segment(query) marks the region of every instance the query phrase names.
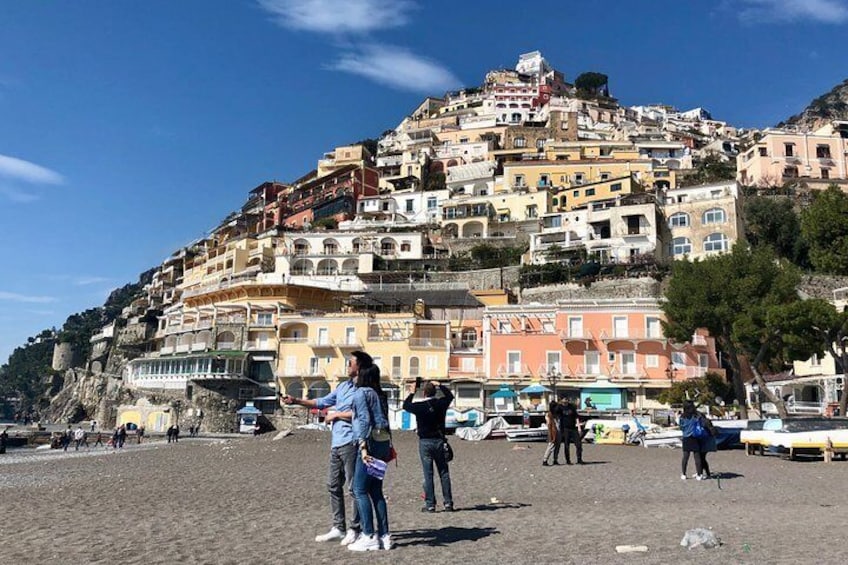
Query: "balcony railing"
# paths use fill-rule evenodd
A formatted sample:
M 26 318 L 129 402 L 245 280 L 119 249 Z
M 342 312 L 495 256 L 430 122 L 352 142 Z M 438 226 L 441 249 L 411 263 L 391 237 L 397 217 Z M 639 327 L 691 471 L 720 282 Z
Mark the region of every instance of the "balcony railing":
M 499 377 L 519 377 L 532 376 L 532 373 L 528 365 L 519 363 L 520 364 L 504 364 L 499 366 L 496 373 Z
M 579 380 L 588 379 L 594 379 L 605 374 L 602 370 L 600 365 L 593 365 L 589 366 L 583 365 L 578 365 L 572 368 L 570 366 L 567 373 L 570 378 Z
M 353 337 L 349 337 L 341 341 L 336 344 L 339 348 L 360 348 L 363 346 L 362 342 L 359 338 Z
M 614 380 L 636 380 L 648 378 L 648 375 L 644 367 L 640 365 L 634 365 L 627 367 L 612 367 L 610 370 L 610 378 Z
M 311 348 L 316 349 L 329 349 L 334 347 L 333 340 L 329 339 L 316 339 L 318 340 L 309 341 L 308 343 Z
M 160 348 L 160 354 L 171 354 L 175 351 L 175 347 L 173 346 L 164 346 Z
M 308 342 L 308 338 L 304 337 L 282 337 L 278 339 L 280 344 L 305 344 Z
M 277 376 L 284 377 L 326 377 L 326 368 L 304 367 L 295 368 L 285 367 Z
M 408 338 L 410 348 L 419 349 L 445 349 L 448 340 L 439 338 Z
M 196 342 L 191 345 L 191 351 L 204 351 L 207 347 L 207 343 L 205 342 Z
M 225 342 L 221 341 L 223 342 L 217 342 L 216 345 L 216 349 L 219 350 L 235 350 L 236 346 L 235 342 Z
M 614 330 L 602 330 L 600 336 L 601 341 L 609 342 L 618 340 L 643 341 L 655 340 L 664 341 L 667 339 L 662 335 L 661 331 L 649 331 L 645 329 L 637 329 L 627 328 L 626 332 L 617 332 Z

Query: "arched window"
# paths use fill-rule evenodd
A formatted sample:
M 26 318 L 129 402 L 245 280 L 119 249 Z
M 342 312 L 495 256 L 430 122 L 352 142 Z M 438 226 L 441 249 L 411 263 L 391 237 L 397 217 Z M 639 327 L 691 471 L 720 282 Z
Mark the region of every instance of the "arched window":
M 726 214 L 724 210 L 720 208 L 712 208 L 703 213 L 702 224 L 709 224 L 724 223 L 726 220 Z
M 291 396 L 299 399 L 303 397 L 303 392 L 304 388 L 302 383 L 298 381 L 288 383 L 285 385 L 286 393 Z
M 513 144 L 515 148 L 522 148 L 526 147 L 526 138 L 522 137 L 516 137 L 514 140 Z
M 692 249 L 691 241 L 687 238 L 683 237 L 679 237 L 672 240 L 671 252 L 673 256 L 683 255 L 691 253 Z
M 420 376 L 420 361 L 418 357 L 412 356 L 409 360 L 409 374 L 410 378 L 415 378 Z
M 308 398 L 313 399 L 325 396 L 330 393 L 330 386 L 326 381 L 322 380 L 313 383 L 309 386 L 308 391 Z
M 688 214 L 683 212 L 678 212 L 669 217 L 669 228 L 680 227 L 688 227 L 690 224 L 690 218 Z
M 476 347 L 477 341 L 477 331 L 473 328 L 466 328 L 462 330 L 461 337 L 461 347 L 463 348 L 472 349 Z
M 703 247 L 705 252 L 723 252 L 728 250 L 729 243 L 725 235 L 721 233 L 712 233 L 705 238 L 703 242 Z
M 224 331 L 217 334 L 216 344 L 216 348 L 220 350 L 228 350 L 235 349 L 235 336 L 233 332 L 228 331 Z

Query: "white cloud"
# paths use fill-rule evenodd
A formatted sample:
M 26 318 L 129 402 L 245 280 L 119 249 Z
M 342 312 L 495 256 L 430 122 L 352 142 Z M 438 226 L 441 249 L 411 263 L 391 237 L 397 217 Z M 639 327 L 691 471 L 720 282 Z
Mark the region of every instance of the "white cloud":
M 417 55 L 403 48 L 387 45 L 371 44 L 356 52 L 346 52 L 339 59 L 326 68 L 360 75 L 393 88 L 421 93 L 438 94 L 459 86 L 461 82 L 447 68 L 436 62 Z
M 48 303 L 55 302 L 57 298 L 46 296 L 41 296 L 25 295 L 17 293 L 2 291 L 0 291 L 0 300 L 2 300 L 20 303 Z
M 417 7 L 411 0 L 257 0 L 260 6 L 275 16 L 276 20 L 283 26 L 293 29 L 324 33 L 351 33 L 360 34 L 382 29 L 405 26 L 409 21 L 409 13 Z
M 107 282 L 111 280 L 108 278 L 96 276 L 82 276 L 74 279 L 73 283 L 78 286 L 85 286 L 93 284 L 97 284 Z
M 840 24 L 848 21 L 848 3 L 844 0 L 742 0 L 743 6 L 739 13 L 739 18 L 743 21 L 750 24 L 762 23 L 812 21 L 817 23 Z
M 25 160 L 0 154 L 0 176 L 8 177 L 14 180 L 34 184 L 61 184 L 65 181 L 61 175 L 49 169 Z

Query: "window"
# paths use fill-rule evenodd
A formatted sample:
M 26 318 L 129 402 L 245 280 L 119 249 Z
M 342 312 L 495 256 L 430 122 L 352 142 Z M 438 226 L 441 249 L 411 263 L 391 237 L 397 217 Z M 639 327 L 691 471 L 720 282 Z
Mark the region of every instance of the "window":
M 688 227 L 690 224 L 690 219 L 689 215 L 683 212 L 679 212 L 672 215 L 669 219 L 669 228 L 682 227 Z
M 596 374 L 600 374 L 600 359 L 598 351 L 586 351 L 584 355 L 585 373 L 591 375 Z
M 811 358 L 810 359 L 810 365 L 814 367 L 822 366 L 821 365 L 821 360 L 818 356 L 817 354 L 813 354 Z
M 646 317 L 646 336 L 649 338 L 662 338 L 662 333 L 660 319 L 656 317 Z
M 521 371 L 521 351 L 508 351 L 507 354 L 507 370 L 509 374 L 519 374 Z
M 613 316 L 613 332 L 615 337 L 628 337 L 628 318 L 625 316 Z
M 385 201 L 381 203 L 381 210 L 385 212 L 390 211 L 390 203 L 391 202 Z
M 574 176 L 574 180 L 575 184 L 583 184 L 584 180 L 584 176 L 583 173 L 576 173 Z
M 713 208 L 703 213 L 702 224 L 709 224 L 724 223 L 726 220 L 726 214 L 724 210 L 720 208 Z
M 501 320 L 502 321 L 498 321 L 498 333 L 501 333 L 506 334 L 511 333 L 511 324 L 510 322 Z
M 409 362 L 409 378 L 416 378 L 420 376 L 420 361 L 418 357 L 410 357 Z
M 713 233 L 705 238 L 703 247 L 705 252 L 720 252 L 727 251 L 729 245 L 726 237 L 721 233 Z
M 829 179 L 830 177 L 829 169 L 827 168 L 822 168 L 821 171 L 821 178 L 824 179 Z
M 758 152 L 759 156 L 764 157 L 768 156 L 767 155 L 767 149 L 763 147 L 759 148 L 758 147 Z
M 328 332 L 328 328 L 319 328 L 318 333 L 318 345 L 328 345 L 329 343 Z
M 794 144 L 792 143 L 785 143 L 784 146 L 784 153 L 786 157 L 793 157 L 794 155 Z
M 405 210 L 408 214 L 409 213 L 414 211 L 414 200 L 412 199 L 407 199 L 405 202 Z
M 529 220 L 529 218 L 534 218 L 538 217 L 538 210 L 537 205 L 531 205 L 526 207 L 526 216 Z
M 620 366 L 622 374 L 629 375 L 633 375 L 637 373 L 636 364 L 636 357 L 635 352 L 631 351 L 625 351 L 621 352 L 620 359 L 621 361 Z
M 659 367 L 659 356 L 656 354 L 649 354 L 645 356 L 645 363 L 646 367 L 651 368 L 655 368 Z
M 614 183 L 610 185 L 610 190 L 611 192 L 620 191 L 622 190 L 622 183 L 618 182 L 619 183 Z
M 792 178 L 798 178 L 799 174 L 798 169 L 797 167 L 792 166 L 790 167 L 785 167 L 783 172 L 783 176 L 785 177 Z
M 546 351 L 546 372 L 553 373 L 561 373 L 561 351 Z
M 605 181 L 609 179 L 610 177 L 610 173 L 606 172 L 601 172 L 600 175 L 600 179 L 601 181 Z
M 544 333 L 551 334 L 555 333 L 555 329 L 554 324 L 552 321 L 543 321 L 542 326 L 542 332 Z
M 574 337 L 578 338 L 583 337 L 583 321 L 582 317 L 569 317 L 568 322 L 568 332 L 569 337 Z
M 477 333 L 475 329 L 471 328 L 466 328 L 462 330 L 461 337 L 461 348 L 474 349 L 477 345 Z
M 402 377 L 402 356 L 392 356 L 391 378 L 398 379 Z
M 545 145 L 545 139 L 537 139 L 535 144 L 537 149 L 543 149 Z
M 673 238 L 671 246 L 671 251 L 672 255 L 683 255 L 688 254 L 692 252 L 692 248 L 691 241 L 687 238 L 683 237 Z
M 685 353 L 681 352 L 672 352 L 671 363 L 672 361 L 673 368 L 678 369 L 685 368 L 687 364 L 686 357 Z
M 513 144 L 515 149 L 516 148 L 525 148 L 526 146 L 526 139 L 523 137 L 516 137 Z M 518 121 L 514 119 L 513 121 Z
M 573 192 L 573 196 L 574 198 L 578 198 L 580 195 L 580 191 L 578 190 L 574 190 Z
M 257 325 L 262 326 L 273 326 L 273 313 L 257 313 Z
M 594 196 L 595 194 L 595 189 L 593 188 L 589 188 L 591 189 L 586 189 L 585 194 L 587 196 Z
M 348 345 L 357 345 L 356 331 L 354 327 L 345 328 L 345 343 Z
M 400 248 L 401 252 L 410 252 L 411 250 L 411 243 L 408 241 L 403 241 L 401 244 Z
M 831 157 L 830 145 L 817 145 L 816 152 L 816 157 L 820 159 L 830 159 Z
M 427 209 L 429 210 L 433 210 L 437 208 L 438 206 L 436 197 L 428 197 L 427 202 Z
M 524 175 L 515 175 L 514 180 L 515 187 L 516 186 L 525 186 L 525 179 Z

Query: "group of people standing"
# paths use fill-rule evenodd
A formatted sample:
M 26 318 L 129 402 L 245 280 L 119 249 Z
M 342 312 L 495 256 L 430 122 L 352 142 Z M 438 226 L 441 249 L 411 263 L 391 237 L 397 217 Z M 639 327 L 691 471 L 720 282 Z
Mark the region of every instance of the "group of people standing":
M 324 422 L 331 426 L 332 433 L 327 482 L 333 523 L 329 532 L 316 536 L 316 542 L 338 541 L 352 551 L 388 550 L 392 548 L 387 505 L 383 491 L 383 476 L 385 464 L 395 457 L 388 418 L 388 399 L 380 384 L 380 371 L 370 355 L 362 351 L 353 351 L 348 359 L 347 371 L 348 379 L 326 396 L 314 399 L 299 399 L 287 395 L 283 397 L 284 404 L 329 410 Z M 436 465 L 440 476 L 446 510 L 453 510 L 449 471 L 442 447 L 445 415 L 453 396 L 445 387 L 438 387 L 443 395 L 437 399 L 435 382 L 424 385 L 424 397 L 420 402 L 412 403 L 414 391 L 404 403 L 404 409 L 410 403 L 418 419 L 419 451 L 425 471 L 425 511 L 436 511 L 432 465 Z M 350 484 L 354 502 L 351 520 L 347 523 L 344 499 L 345 483 Z M 435 438 L 440 438 L 438 450 L 432 447 Z
M 681 479 L 686 481 L 688 464 L 691 454 L 695 455 L 696 480 L 710 479 L 712 477 L 706 454 L 717 449 L 714 427 L 710 420 L 696 409 L 694 402 L 685 401 L 682 414 L 678 417 L 678 425 L 682 433 L 682 446 L 683 450 Z
M 583 464 L 582 437 L 582 428 L 583 424 L 578 413 L 578 409 L 568 397 L 561 402 L 551 401 L 546 416 L 546 421 L 548 433 L 548 444 L 543 457 L 542 466 L 551 466 L 551 456 L 553 460 L 553 465 L 559 465 L 560 448 L 564 445 L 564 454 L 567 465 L 571 465 L 570 444 L 574 443 L 577 464 Z

